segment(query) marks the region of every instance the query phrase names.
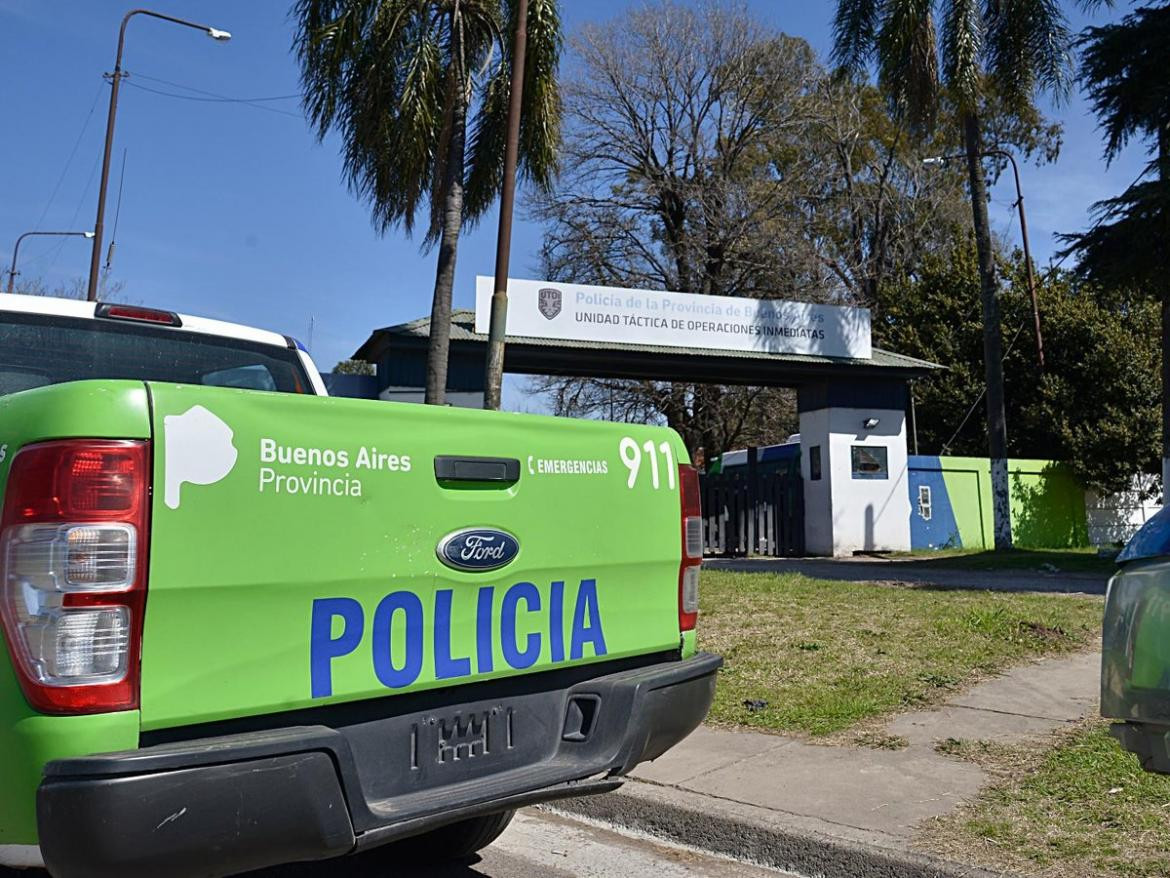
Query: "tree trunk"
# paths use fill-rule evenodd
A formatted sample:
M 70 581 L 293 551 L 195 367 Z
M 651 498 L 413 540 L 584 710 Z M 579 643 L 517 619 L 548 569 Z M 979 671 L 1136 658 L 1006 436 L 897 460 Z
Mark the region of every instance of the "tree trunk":
M 1010 513 L 1010 489 L 1007 458 L 1007 439 L 1003 375 L 1003 352 L 995 258 L 988 215 L 986 182 L 982 165 L 982 142 L 979 117 L 973 112 L 965 112 L 962 120 L 981 286 L 986 387 L 986 404 L 993 512 L 994 545 L 996 550 L 1012 549 L 1012 531 Z
M 435 405 L 445 405 L 451 323 L 452 295 L 458 243 L 463 217 L 464 166 L 466 131 L 466 107 L 465 92 L 461 83 L 455 90 L 450 146 L 448 152 L 443 189 L 443 215 L 431 316 L 426 379 L 425 403 Z

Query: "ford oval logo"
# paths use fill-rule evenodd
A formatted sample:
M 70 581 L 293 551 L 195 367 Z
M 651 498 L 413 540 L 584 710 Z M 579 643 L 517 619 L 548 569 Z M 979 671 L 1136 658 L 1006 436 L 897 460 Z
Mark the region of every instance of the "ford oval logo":
M 505 566 L 515 558 L 519 550 L 519 544 L 516 538 L 507 532 L 490 528 L 469 528 L 451 533 L 440 541 L 436 550 L 439 559 L 446 565 L 456 569 L 470 571 L 490 571 Z

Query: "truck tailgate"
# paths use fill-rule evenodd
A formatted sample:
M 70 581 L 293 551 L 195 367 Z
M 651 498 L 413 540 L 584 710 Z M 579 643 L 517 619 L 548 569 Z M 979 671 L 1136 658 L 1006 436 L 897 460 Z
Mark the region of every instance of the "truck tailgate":
M 155 729 L 414 691 L 678 648 L 679 502 L 676 467 L 687 455 L 676 433 L 659 428 L 423 406 L 150 383 L 155 452 L 148 593 L 143 646 L 141 705 L 143 728 Z M 439 559 L 443 539 L 469 528 L 514 537 L 514 558 L 496 569 L 463 570 Z M 493 564 L 498 547 L 477 554 L 475 534 L 457 541 L 474 563 Z

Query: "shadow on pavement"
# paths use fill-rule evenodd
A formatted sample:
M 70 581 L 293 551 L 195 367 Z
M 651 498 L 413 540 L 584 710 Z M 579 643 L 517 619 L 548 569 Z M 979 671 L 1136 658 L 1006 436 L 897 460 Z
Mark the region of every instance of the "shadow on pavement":
M 406 864 L 391 868 L 384 865 L 367 864 L 358 859 L 343 858 L 292 864 L 246 873 L 247 878 L 321 878 L 325 876 L 340 878 L 483 878 L 487 873 L 475 867 L 484 861 L 477 855 L 465 860 L 434 865 Z
M 1012 549 L 1008 551 L 987 550 L 953 555 L 941 554 L 937 555 L 925 554 L 911 557 L 899 556 L 890 557 L 879 554 L 857 556 L 861 559 L 869 558 L 879 562 L 888 562 L 928 568 L 1029 573 L 1036 573 L 1056 571 L 1062 574 L 1081 575 L 1111 574 L 1116 566 L 1112 558 L 1086 552 L 1073 551 Z
M 1004 591 L 1104 595 L 1109 577 L 1109 572 L 1048 572 L 1014 569 L 974 569 L 940 566 L 939 562 L 951 559 L 910 559 L 902 560 L 803 558 L 768 558 L 726 559 L 708 558 L 703 562 L 706 569 L 761 573 L 797 573 L 813 578 L 852 582 L 892 582 L 914 587 L 926 587 L 947 590 L 966 589 Z

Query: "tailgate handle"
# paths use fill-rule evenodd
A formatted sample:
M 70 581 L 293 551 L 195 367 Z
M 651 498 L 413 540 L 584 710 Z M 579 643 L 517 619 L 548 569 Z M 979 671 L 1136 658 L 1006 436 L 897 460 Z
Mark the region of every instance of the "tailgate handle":
M 435 478 L 440 481 L 511 482 L 519 481 L 520 474 L 520 460 L 513 458 L 438 455 L 434 459 Z

